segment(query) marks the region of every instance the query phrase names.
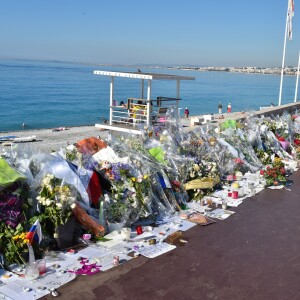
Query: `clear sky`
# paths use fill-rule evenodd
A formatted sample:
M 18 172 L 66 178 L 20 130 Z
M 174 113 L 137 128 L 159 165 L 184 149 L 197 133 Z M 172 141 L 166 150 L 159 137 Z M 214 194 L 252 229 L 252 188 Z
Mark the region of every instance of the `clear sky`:
M 150 1 L 140 0 L 2 0 L 0 12 L 0 58 L 42 59 L 111 64 L 183 64 L 221 66 L 281 66 L 287 6 L 287 0 L 154 0 Z M 300 0 L 295 0 L 295 15 L 293 25 L 293 41 L 287 43 L 286 56 L 286 65 L 297 65 L 300 46 Z

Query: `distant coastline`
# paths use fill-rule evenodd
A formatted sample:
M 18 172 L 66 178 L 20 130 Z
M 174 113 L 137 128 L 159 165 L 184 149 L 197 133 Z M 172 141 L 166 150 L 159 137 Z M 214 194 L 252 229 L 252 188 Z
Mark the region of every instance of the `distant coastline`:
M 191 71 L 208 72 L 226 72 L 235 73 L 256 74 L 279 75 L 281 75 L 281 67 L 255 67 L 251 66 L 245 67 L 229 67 L 207 66 L 186 66 L 178 65 L 180 66 L 172 65 L 174 66 L 158 65 L 145 65 L 141 64 L 135 65 L 123 65 L 119 64 L 115 65 L 109 64 L 110 65 L 102 64 L 96 64 L 102 66 L 115 66 L 113 67 L 119 66 L 133 68 L 141 68 L 156 69 L 179 70 Z M 283 73 L 285 75 L 297 76 L 297 67 L 290 66 L 284 68 Z
M 155 65 L 157 66 L 149 65 L 141 65 L 143 64 L 135 65 L 123 65 L 119 64 L 115 65 L 109 64 L 110 65 L 102 64 L 96 64 L 102 66 L 110 66 L 114 67 L 118 66 L 132 68 L 138 68 L 155 69 L 178 70 L 192 71 L 207 72 L 224 72 L 235 73 L 256 74 L 279 75 L 281 75 L 281 68 L 277 67 L 229 67 L 207 66 L 203 67 L 197 66 L 175 66 Z M 283 73 L 284 75 L 297 76 L 297 67 L 288 66 L 284 68 Z
M 74 64 L 94 66 L 116 67 L 137 68 L 156 69 L 179 70 L 191 71 L 208 72 L 224 72 L 235 73 L 256 74 L 281 75 L 281 67 L 257 67 L 253 66 L 241 67 L 235 67 L 213 66 L 208 66 L 186 65 L 152 64 L 142 64 L 144 63 L 136 64 L 126 64 L 118 63 L 114 64 L 110 63 L 99 63 L 85 62 L 81 62 L 58 60 L 43 60 L 33 59 L 11 58 L 0 58 L 0 60 L 21 61 L 48 62 L 46 63 L 59 63 Z M 288 66 L 283 69 L 283 74 L 286 75 L 297 76 L 297 67 L 293 66 Z
M 177 69 L 190 70 L 200 71 L 204 72 L 211 71 L 225 72 L 240 73 L 244 73 L 249 74 L 253 73 L 254 74 L 261 74 L 280 75 L 281 73 L 281 68 L 276 67 L 274 68 L 251 67 L 250 67 L 177 67 Z M 285 67 L 283 71 L 284 75 L 297 75 L 297 68 L 293 67 Z

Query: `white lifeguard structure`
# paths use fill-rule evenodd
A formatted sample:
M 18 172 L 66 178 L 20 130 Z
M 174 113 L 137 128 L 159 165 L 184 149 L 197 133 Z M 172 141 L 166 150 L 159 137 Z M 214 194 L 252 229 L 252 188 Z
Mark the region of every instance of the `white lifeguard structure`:
M 109 116 L 109 124 L 94 124 L 98 128 L 126 133 L 143 135 L 142 127 L 148 127 L 165 121 L 167 117 L 167 112 L 169 108 L 172 108 L 173 116 L 178 124 L 179 113 L 180 89 L 180 80 L 195 80 L 195 77 L 154 73 L 136 72 L 120 72 L 95 70 L 93 74 L 111 77 L 110 82 L 110 93 Z M 115 77 L 119 77 L 136 79 L 141 81 L 140 90 L 140 98 L 127 98 L 127 102 L 124 106 L 114 104 L 114 81 Z M 164 96 L 160 96 L 155 99 L 151 99 L 152 85 L 152 80 L 171 80 L 176 81 L 176 97 L 174 98 Z M 144 92 L 145 79 L 147 82 L 147 94 L 145 99 Z

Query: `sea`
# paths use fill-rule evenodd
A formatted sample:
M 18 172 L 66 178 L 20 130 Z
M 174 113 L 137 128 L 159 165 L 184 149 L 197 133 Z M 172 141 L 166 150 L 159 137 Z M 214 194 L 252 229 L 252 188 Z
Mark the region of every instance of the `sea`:
M 89 125 L 102 122 L 109 118 L 109 105 L 110 77 L 94 75 L 93 70 L 130 71 L 137 71 L 137 68 L 118 66 L 107 66 L 87 64 L 41 61 L 15 60 L 0 60 L 0 132 L 20 130 Z M 248 74 L 210 71 L 204 72 L 189 70 L 179 70 L 142 67 L 141 71 L 189 76 L 196 77 L 191 81 L 181 81 L 180 88 L 180 111 L 182 116 L 185 106 L 189 109 L 191 115 L 218 113 L 218 102 L 222 102 L 224 112 L 228 104 L 231 103 L 232 111 L 244 111 L 259 110 L 260 107 L 278 103 L 280 76 L 276 75 Z M 140 81 L 134 79 L 116 78 L 114 98 L 119 102 L 123 100 L 126 104 L 128 98 L 132 97 L 136 98 L 140 97 Z M 152 99 L 156 99 L 157 96 L 176 97 L 176 81 L 152 81 Z M 284 76 L 283 86 L 282 104 L 292 103 L 294 99 L 296 80 L 296 76 Z M 25 123 L 25 128 L 21 127 Z

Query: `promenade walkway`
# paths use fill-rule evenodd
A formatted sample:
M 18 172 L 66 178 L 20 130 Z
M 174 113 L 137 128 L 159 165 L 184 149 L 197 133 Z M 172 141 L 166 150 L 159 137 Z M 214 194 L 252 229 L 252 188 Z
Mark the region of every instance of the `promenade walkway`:
M 248 198 L 237 208 L 233 209 L 236 213 L 227 219 L 208 226 L 197 226 L 184 233 L 184 238 L 189 242 L 184 246 L 154 259 L 148 259 L 140 257 L 107 272 L 101 273 L 88 277 L 78 277 L 72 282 L 60 288 L 60 299 L 74 300 L 79 299 L 176 299 L 261 299 L 268 300 L 300 299 L 300 197 L 300 171 L 290 176 L 294 183 L 289 189 L 277 190 L 265 189 L 254 197 Z M 43 299 L 51 299 L 50 295 Z

